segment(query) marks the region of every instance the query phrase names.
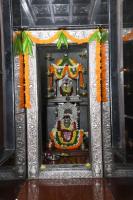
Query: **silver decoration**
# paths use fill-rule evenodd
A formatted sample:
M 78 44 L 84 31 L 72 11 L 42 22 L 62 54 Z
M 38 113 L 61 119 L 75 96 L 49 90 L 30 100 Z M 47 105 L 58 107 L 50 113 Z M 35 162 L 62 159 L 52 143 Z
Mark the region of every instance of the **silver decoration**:
M 67 169 L 65 168 L 66 167 L 62 168 L 60 166 L 59 164 L 58 168 L 54 168 L 54 165 L 53 167 L 50 171 L 49 166 L 47 170 L 40 172 L 39 177 L 41 179 L 67 179 L 82 178 L 92 178 L 92 174 L 91 170 L 88 170 L 83 167 L 79 168 L 77 166 L 77 169 L 74 169 L 71 167 Z
M 37 84 L 37 76 L 36 57 L 36 48 L 34 45 L 33 50 L 33 55 L 29 60 L 29 64 L 30 78 L 29 76 L 30 82 L 30 93 L 31 105 L 32 105 L 30 109 L 27 109 L 27 142 L 28 160 L 28 177 L 30 178 L 34 178 L 38 177 L 39 164 L 38 163 L 39 157 L 38 159 L 39 154 L 38 149 L 39 149 L 38 142 L 38 103 Z
M 31 100 L 32 108 L 27 110 L 27 125 L 28 157 L 28 177 L 31 178 L 38 178 L 38 177 L 42 179 L 69 178 L 88 178 L 93 176 L 96 177 L 102 177 L 102 153 L 101 130 L 101 108 L 100 104 L 96 102 L 96 94 L 95 87 L 96 89 L 95 78 L 95 50 L 96 48 L 95 43 L 91 43 L 90 46 L 89 57 L 91 58 L 90 61 L 90 83 L 91 87 L 90 94 L 90 100 L 91 132 L 92 135 L 91 140 L 92 162 L 92 173 L 91 170 L 86 170 L 84 166 L 81 167 L 77 169 L 73 169 L 72 167 L 67 167 L 67 171 L 65 167 L 61 168 L 59 164 L 57 169 L 56 167 L 55 169 L 54 164 L 51 170 L 49 165 L 48 165 L 45 171 L 40 171 L 40 176 L 39 173 L 39 166 L 38 162 L 39 158 L 38 151 L 39 148 L 38 143 L 38 110 L 37 87 L 37 83 L 36 60 L 36 54 L 35 45 L 33 49 L 34 55 L 30 59 L 30 80 L 31 86 L 30 90 L 31 94 Z M 45 34 L 42 31 L 41 34 Z
M 96 102 L 96 92 L 95 73 L 95 69 L 96 61 L 95 57 L 96 53 L 96 46 L 95 42 L 92 42 L 89 47 L 89 66 L 90 70 L 89 72 L 90 78 L 89 76 L 91 88 L 90 89 L 90 112 L 91 134 L 91 142 L 92 164 L 92 173 L 91 170 L 86 170 L 83 165 L 83 167 L 78 169 L 73 170 L 72 167 L 65 170 L 65 168 L 61 169 L 60 164 L 58 167 L 59 170 L 53 166 L 51 171 L 49 168 L 49 166 L 47 166 L 46 170 L 42 172 L 40 172 L 39 178 L 47 179 L 48 178 L 73 178 L 71 177 L 78 178 L 98 177 L 102 177 L 103 173 L 102 164 L 102 147 L 101 126 L 101 104 Z M 30 58 L 30 72 L 31 92 L 32 108 L 27 110 L 27 126 L 28 132 L 27 136 L 28 140 L 28 174 L 29 178 L 37 178 L 38 176 L 39 171 L 38 164 L 38 147 L 38 109 L 37 88 L 37 76 L 36 67 L 35 46 L 34 48 L 34 54 L 32 58 Z M 84 31 L 81 31 L 82 36 Z M 41 32 L 42 36 L 45 33 Z M 93 32 L 94 30 L 90 31 Z M 34 33 L 35 35 L 35 30 Z
M 48 39 L 53 36 L 54 36 L 57 31 L 28 31 L 35 37 L 41 39 Z
M 24 178 L 26 174 L 26 145 L 25 140 L 26 136 L 25 129 L 26 124 L 25 121 L 25 110 L 19 108 L 19 88 L 20 90 L 19 81 L 19 57 L 15 57 L 14 60 L 14 76 L 15 94 L 15 116 L 16 138 L 16 174 L 19 178 L 20 177 Z
M 66 110 L 70 109 L 72 112 L 72 117 L 71 115 L 72 121 L 73 121 L 77 122 L 78 118 L 78 112 L 76 104 L 66 103 L 62 105 L 59 105 L 58 108 L 58 119 L 61 120 L 63 119 L 65 110 L 68 109 Z
M 89 75 L 90 93 L 90 117 L 91 135 L 91 145 L 92 163 L 92 167 L 93 177 L 102 177 L 103 175 L 102 156 L 102 145 L 101 126 L 101 104 L 96 101 L 96 72 L 95 74 L 96 66 L 96 42 L 93 42 L 89 44 Z
M 109 54 L 108 50 L 109 50 L 108 42 L 105 43 L 106 47 L 106 86 L 107 98 L 107 102 L 103 102 L 102 105 L 102 126 L 103 142 L 103 149 L 104 153 L 103 157 L 104 163 L 104 170 L 105 176 L 111 176 L 112 174 L 112 155 L 111 138 L 111 127 L 110 114 L 110 110 L 111 102 L 110 104 L 109 83 Z
M 25 177 L 26 175 L 26 150 L 25 137 L 26 139 L 25 132 L 25 114 L 23 113 L 19 113 L 21 114 L 16 114 L 15 118 L 16 122 L 16 134 L 17 132 L 16 141 L 16 165 L 17 173 L 19 177 Z
M 92 30 L 67 30 L 72 36 L 77 38 L 78 39 L 86 38 L 87 37 L 96 31 L 95 29 L 90 29 Z M 72 41 L 71 40 L 71 42 L 72 42 Z

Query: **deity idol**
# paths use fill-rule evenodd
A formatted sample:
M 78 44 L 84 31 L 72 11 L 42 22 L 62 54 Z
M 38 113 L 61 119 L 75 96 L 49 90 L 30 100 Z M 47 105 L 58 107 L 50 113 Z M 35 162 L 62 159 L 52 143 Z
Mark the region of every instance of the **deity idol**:
M 55 126 L 50 133 L 50 138 L 53 143 L 55 148 L 60 149 L 66 149 L 71 150 L 78 149 L 82 143 L 83 142 L 83 138 L 84 132 L 83 130 L 79 130 L 78 128 L 77 121 L 75 117 L 75 113 L 72 112 L 76 112 L 77 115 L 77 110 L 76 105 L 70 103 L 66 103 L 66 104 L 59 106 L 60 112 L 61 116 L 62 115 L 61 119 L 60 117 L 58 118 Z M 64 111 L 63 108 L 63 107 L 65 107 Z

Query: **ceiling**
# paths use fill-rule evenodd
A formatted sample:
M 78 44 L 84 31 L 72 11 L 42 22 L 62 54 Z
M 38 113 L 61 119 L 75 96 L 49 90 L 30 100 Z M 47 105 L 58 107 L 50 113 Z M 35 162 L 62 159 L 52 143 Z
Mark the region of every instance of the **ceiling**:
M 108 11 L 108 0 L 12 0 L 13 14 L 13 24 L 14 26 L 29 27 L 33 28 L 40 27 L 42 28 L 45 27 L 49 28 L 50 26 L 55 27 L 75 26 L 104 25 L 108 25 L 109 12 Z M 124 24 L 131 26 L 133 25 L 133 14 L 132 10 L 133 6 L 133 0 L 125 0 L 123 1 L 124 13 L 123 11 L 124 16 L 123 18 Z M 115 12 L 115 7 L 114 10 Z
M 23 25 L 40 26 L 56 25 L 57 26 L 69 26 L 69 25 L 73 26 L 95 24 L 107 24 L 108 22 L 108 14 L 107 16 L 108 11 L 107 0 L 20 0 L 21 6 L 20 4 L 21 10 L 21 15 L 22 19 L 21 21 Z

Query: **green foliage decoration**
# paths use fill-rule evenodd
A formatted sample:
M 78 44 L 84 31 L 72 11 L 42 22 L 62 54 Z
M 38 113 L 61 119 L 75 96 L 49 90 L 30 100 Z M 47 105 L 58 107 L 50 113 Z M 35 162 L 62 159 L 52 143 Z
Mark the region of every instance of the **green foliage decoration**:
M 108 32 L 104 30 L 101 32 L 101 43 L 105 43 L 108 39 Z
M 13 49 L 14 55 L 21 55 L 19 54 L 27 55 L 31 55 L 31 56 L 33 55 L 33 51 L 32 49 L 33 43 L 28 35 L 25 31 L 23 31 L 18 34 L 16 36 L 13 43 Z
M 23 54 L 31 55 L 32 57 L 33 53 L 33 48 L 32 50 L 33 43 L 29 36 L 26 32 L 27 31 L 23 31 L 19 33 L 17 33 L 13 43 L 13 49 L 14 55 L 18 55 L 22 54 L 25 55 Z M 95 41 L 102 42 L 100 43 L 105 43 L 108 39 L 108 32 L 106 30 L 102 29 L 99 29 L 95 31 L 89 39 L 88 43 Z M 64 33 L 62 32 L 64 31 L 59 31 L 58 39 L 57 44 L 56 43 L 58 49 L 61 49 L 62 45 L 63 46 L 67 48 L 68 48 L 68 40 Z
M 90 37 L 88 42 L 91 43 L 89 42 L 97 41 L 103 43 L 105 43 L 108 39 L 108 32 L 102 29 L 99 29 L 93 33 L 91 37 Z
M 22 40 L 21 34 L 17 34 L 14 40 L 13 45 L 13 51 L 15 56 L 18 55 L 23 54 Z
M 68 40 L 64 33 L 62 32 L 64 31 L 60 31 L 59 34 L 57 44 L 57 48 L 60 49 L 61 49 L 62 46 L 66 46 L 64 47 L 68 48 Z

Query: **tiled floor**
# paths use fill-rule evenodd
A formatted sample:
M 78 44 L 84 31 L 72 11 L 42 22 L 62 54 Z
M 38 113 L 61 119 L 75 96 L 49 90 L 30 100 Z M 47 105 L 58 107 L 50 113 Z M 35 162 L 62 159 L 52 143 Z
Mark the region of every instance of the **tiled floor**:
M 23 187 L 24 182 L 20 181 L 0 181 L 0 200 L 14 200 L 16 199 L 18 194 L 21 189 L 21 187 Z
M 13 181 L 5 181 L 0 182 L 0 200 L 17 200 L 15 199 L 22 200 L 133 200 L 133 179 L 110 179 L 106 180 L 102 179 L 76 179 L 72 180 L 39 180 L 27 181 L 23 182 Z
M 109 180 L 108 178 L 107 183 L 108 187 L 111 191 L 113 195 L 115 200 L 133 200 L 133 178 L 129 178 L 127 179 L 111 179 Z

